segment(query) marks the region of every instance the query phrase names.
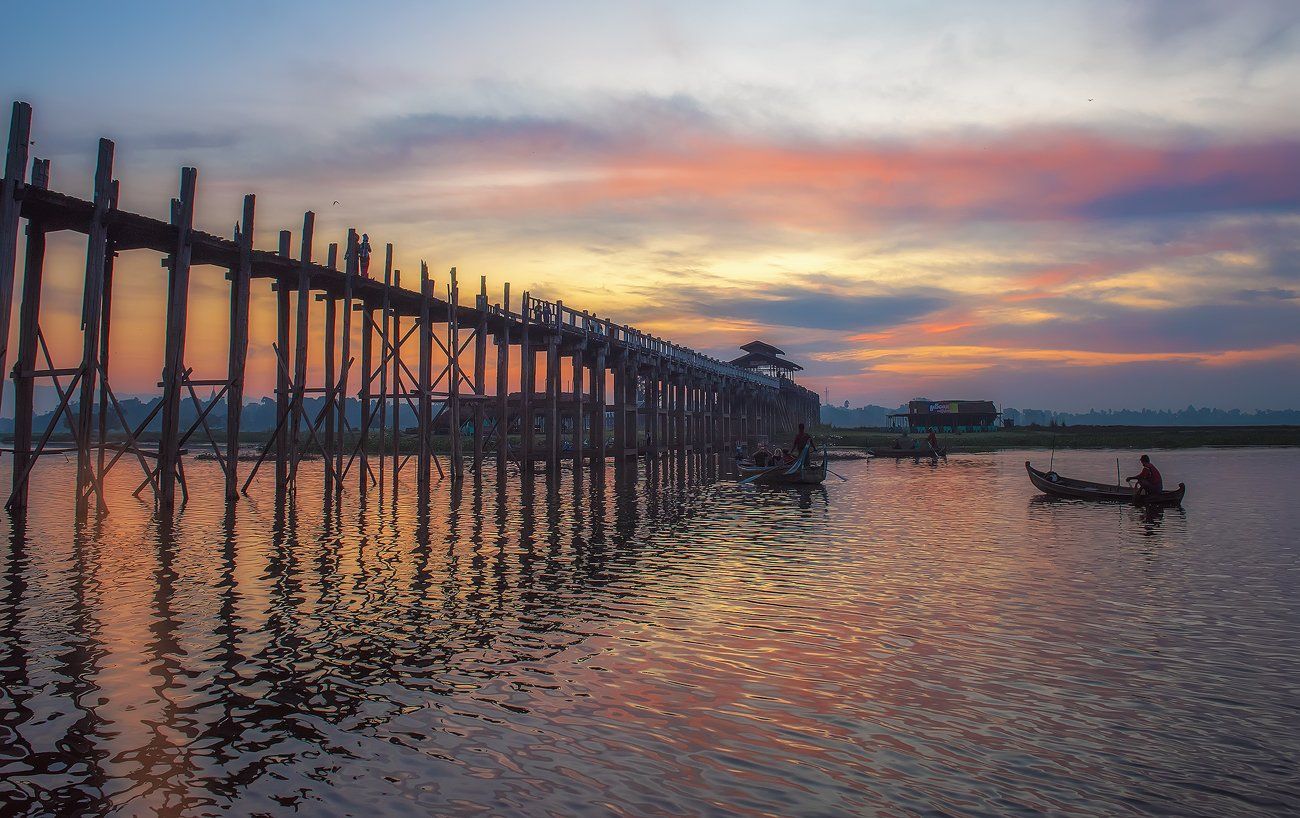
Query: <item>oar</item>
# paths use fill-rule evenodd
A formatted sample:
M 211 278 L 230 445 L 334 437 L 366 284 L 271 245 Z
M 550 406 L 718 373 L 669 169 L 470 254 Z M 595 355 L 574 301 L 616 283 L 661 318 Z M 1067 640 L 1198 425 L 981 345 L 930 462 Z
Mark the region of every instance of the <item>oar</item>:
M 754 474 L 739 481 L 739 484 L 747 484 L 751 483 L 757 479 L 772 473 L 779 469 L 784 468 L 784 464 L 778 464 Z
M 828 463 L 827 447 L 824 442 L 823 447 L 823 464 L 826 471 L 831 474 L 846 482 L 849 480 L 830 469 Z
M 794 461 L 786 472 L 787 475 L 793 475 L 804 467 L 808 453 L 811 444 L 807 444 L 798 458 Z

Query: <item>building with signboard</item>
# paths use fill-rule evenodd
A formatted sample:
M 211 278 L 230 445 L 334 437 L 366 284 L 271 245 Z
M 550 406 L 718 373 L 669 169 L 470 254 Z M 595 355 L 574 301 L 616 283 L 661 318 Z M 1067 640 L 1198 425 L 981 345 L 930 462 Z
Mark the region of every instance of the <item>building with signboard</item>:
M 896 413 L 889 416 L 892 425 L 904 425 L 912 432 L 924 433 L 930 431 L 954 433 L 959 432 L 976 432 L 996 430 L 1000 413 L 992 401 L 970 401 L 954 400 L 934 401 L 926 399 L 909 401 L 906 413 Z

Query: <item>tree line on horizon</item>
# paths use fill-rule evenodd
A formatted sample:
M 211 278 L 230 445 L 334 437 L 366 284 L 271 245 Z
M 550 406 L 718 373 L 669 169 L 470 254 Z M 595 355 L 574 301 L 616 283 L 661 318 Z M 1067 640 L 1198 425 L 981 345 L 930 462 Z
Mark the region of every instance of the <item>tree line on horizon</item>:
M 1009 407 L 1002 410 L 1002 419 L 1011 419 L 1016 426 L 1086 425 L 1107 426 L 1129 425 L 1134 426 L 1223 426 L 1300 425 L 1300 409 L 1242 411 L 1238 409 L 1228 410 L 1190 405 L 1178 410 L 1130 409 L 1108 410 L 1090 409 L 1086 412 L 1067 412 L 1044 409 L 1018 409 Z M 891 408 L 872 404 L 856 408 L 849 408 L 846 401 L 843 407 L 825 404 L 821 408 L 821 420 L 826 425 L 842 428 L 883 428 L 889 425 L 889 414 L 907 413 L 907 405 Z

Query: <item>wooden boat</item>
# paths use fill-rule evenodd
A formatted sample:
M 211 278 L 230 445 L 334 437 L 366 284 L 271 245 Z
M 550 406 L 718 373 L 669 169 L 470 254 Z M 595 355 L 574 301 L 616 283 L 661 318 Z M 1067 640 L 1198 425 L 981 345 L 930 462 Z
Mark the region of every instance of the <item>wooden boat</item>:
M 1176 505 L 1181 503 L 1185 493 L 1185 484 L 1179 483 L 1177 489 L 1152 495 L 1136 494 L 1131 486 L 1123 485 L 1110 485 L 1062 477 L 1054 472 L 1043 472 L 1033 468 L 1030 461 L 1026 461 L 1025 466 L 1032 484 L 1045 493 L 1053 496 L 1092 501 L 1103 501 L 1132 503 L 1136 505 Z
M 820 463 L 810 463 L 812 450 L 809 446 L 795 463 L 761 467 L 742 461 L 737 461 L 737 467 L 743 482 L 770 485 L 820 485 L 826 480 L 828 463 L 824 446 Z
M 872 448 L 867 451 L 874 457 L 903 459 L 906 458 L 937 457 L 947 456 L 947 448 L 932 449 L 928 446 L 914 449 L 903 449 L 888 447 L 882 447 Z

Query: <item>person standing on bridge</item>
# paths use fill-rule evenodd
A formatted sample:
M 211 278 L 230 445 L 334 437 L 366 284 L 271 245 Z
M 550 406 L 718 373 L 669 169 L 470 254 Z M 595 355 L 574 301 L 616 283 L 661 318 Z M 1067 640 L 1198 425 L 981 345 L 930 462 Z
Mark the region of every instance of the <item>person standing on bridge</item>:
M 371 246 L 368 239 L 368 234 L 363 233 L 359 247 L 360 274 L 362 278 L 369 278 L 369 268 L 371 253 Z

